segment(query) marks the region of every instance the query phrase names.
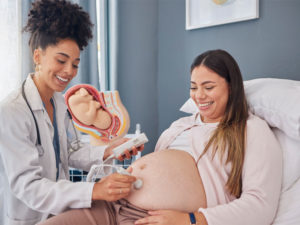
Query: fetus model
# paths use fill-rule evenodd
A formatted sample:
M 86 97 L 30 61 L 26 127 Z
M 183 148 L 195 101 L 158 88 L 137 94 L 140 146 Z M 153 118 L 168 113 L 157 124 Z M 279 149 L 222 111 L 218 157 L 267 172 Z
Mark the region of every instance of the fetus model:
M 91 85 L 83 84 L 72 86 L 65 94 L 65 100 L 72 117 L 75 127 L 80 131 L 91 135 L 91 145 L 104 145 L 124 136 L 128 131 L 130 124 L 130 119 L 127 111 L 121 101 L 118 91 L 110 91 L 100 92 Z

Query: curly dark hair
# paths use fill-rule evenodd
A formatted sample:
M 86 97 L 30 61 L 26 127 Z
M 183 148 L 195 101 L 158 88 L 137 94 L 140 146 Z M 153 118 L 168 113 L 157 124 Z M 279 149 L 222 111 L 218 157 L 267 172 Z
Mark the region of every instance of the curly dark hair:
M 60 40 L 69 38 L 75 41 L 78 45 L 80 50 L 87 46 L 89 40 L 93 37 L 91 29 L 93 25 L 90 20 L 89 14 L 82 9 L 78 4 L 74 4 L 66 0 L 36 0 L 32 5 L 32 7 L 28 15 L 28 19 L 27 24 L 22 31 L 28 32 L 31 34 L 29 42 L 32 52 L 39 47 L 43 49 L 43 50 L 50 45 L 56 45 Z

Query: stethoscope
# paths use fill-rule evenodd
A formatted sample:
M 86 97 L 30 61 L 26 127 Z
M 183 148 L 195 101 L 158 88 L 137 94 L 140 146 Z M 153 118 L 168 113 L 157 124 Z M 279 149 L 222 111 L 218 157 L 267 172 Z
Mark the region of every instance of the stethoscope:
M 41 141 L 40 133 L 36 118 L 29 103 L 27 98 L 25 94 L 24 85 L 25 87 L 26 80 L 24 80 L 22 84 L 22 95 L 31 113 L 34 120 L 35 125 L 37 134 L 37 139 L 35 144 L 38 150 L 39 154 L 39 156 L 42 156 L 44 154 L 44 150 L 42 146 Z M 75 134 L 75 142 L 74 140 L 71 144 L 68 139 L 67 137 L 67 141 L 69 146 L 70 146 L 69 151 L 69 153 L 71 153 L 80 149 L 81 147 L 81 143 L 78 137 L 75 127 L 73 123 L 71 114 L 67 108 L 67 112 Z

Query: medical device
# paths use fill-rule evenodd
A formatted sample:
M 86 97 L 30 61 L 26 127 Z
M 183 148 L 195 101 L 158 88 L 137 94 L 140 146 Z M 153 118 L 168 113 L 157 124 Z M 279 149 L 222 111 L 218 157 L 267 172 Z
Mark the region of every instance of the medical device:
M 113 154 L 110 155 L 104 162 L 104 163 L 108 161 L 108 160 L 113 158 L 117 158 L 124 154 L 125 151 L 130 149 L 135 146 L 136 147 L 137 147 L 143 144 L 148 142 L 148 139 L 144 132 L 141 134 L 137 135 L 137 136 L 132 138 L 126 142 L 120 145 L 113 149 Z
M 38 149 L 39 153 L 39 155 L 43 155 L 44 151 L 41 144 L 41 139 L 38 125 L 35 117 L 31 107 L 26 96 L 24 88 L 26 81 L 25 79 L 22 84 L 22 95 L 31 113 L 34 120 L 35 125 L 37 134 L 37 139 L 36 144 L 35 144 Z M 74 142 L 70 143 L 68 141 L 68 143 L 70 147 L 69 152 L 73 152 L 79 150 L 80 146 L 81 147 L 79 138 L 78 137 L 76 130 L 72 121 L 72 118 L 70 113 L 68 109 L 67 112 L 74 130 L 76 140 Z
M 103 177 L 107 175 L 106 174 L 104 170 L 104 167 L 109 167 L 116 170 L 117 173 L 125 175 L 131 175 L 129 172 L 120 165 L 112 165 L 103 164 L 99 165 L 93 165 L 90 170 L 87 176 L 86 181 L 89 182 L 94 182 Z M 133 184 L 133 185 L 135 189 L 139 189 L 143 186 L 143 182 L 141 179 L 137 179 Z
M 136 136 L 140 134 L 141 134 L 141 126 L 138 122 L 136 125 L 135 136 L 136 134 Z M 135 157 L 135 160 L 139 159 L 140 157 L 141 159 L 141 152 L 139 151 Z
M 104 167 L 110 167 L 115 169 L 117 173 L 123 174 L 126 175 L 132 175 L 120 165 L 111 165 L 105 164 L 108 160 L 113 158 L 117 158 L 122 155 L 125 151 L 131 149 L 133 146 L 138 147 L 143 144 L 148 142 L 148 139 L 144 132 L 142 133 L 122 144 L 113 149 L 113 153 L 104 161 L 102 165 L 93 165 L 90 170 L 87 176 L 87 180 L 88 182 L 92 182 L 96 181 L 100 178 L 104 177 L 105 176 Z M 137 179 L 134 183 L 134 187 L 135 189 L 139 189 L 142 187 L 143 183 L 141 179 Z

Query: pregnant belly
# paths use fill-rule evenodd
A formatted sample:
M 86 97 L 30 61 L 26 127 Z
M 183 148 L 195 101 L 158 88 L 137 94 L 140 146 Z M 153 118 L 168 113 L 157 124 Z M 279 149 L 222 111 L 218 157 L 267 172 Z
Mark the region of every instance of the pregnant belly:
M 188 212 L 197 211 L 198 208 L 202 207 L 206 208 L 206 200 L 205 193 L 200 175 L 199 174 L 195 161 L 191 155 L 186 152 L 178 150 L 168 150 L 170 149 L 148 154 L 136 161 L 132 164 L 133 170 L 132 175 L 143 180 L 143 187 L 138 190 L 133 189 L 130 195 L 126 199 L 131 203 L 136 206 L 147 210 L 168 209 L 178 210 Z

